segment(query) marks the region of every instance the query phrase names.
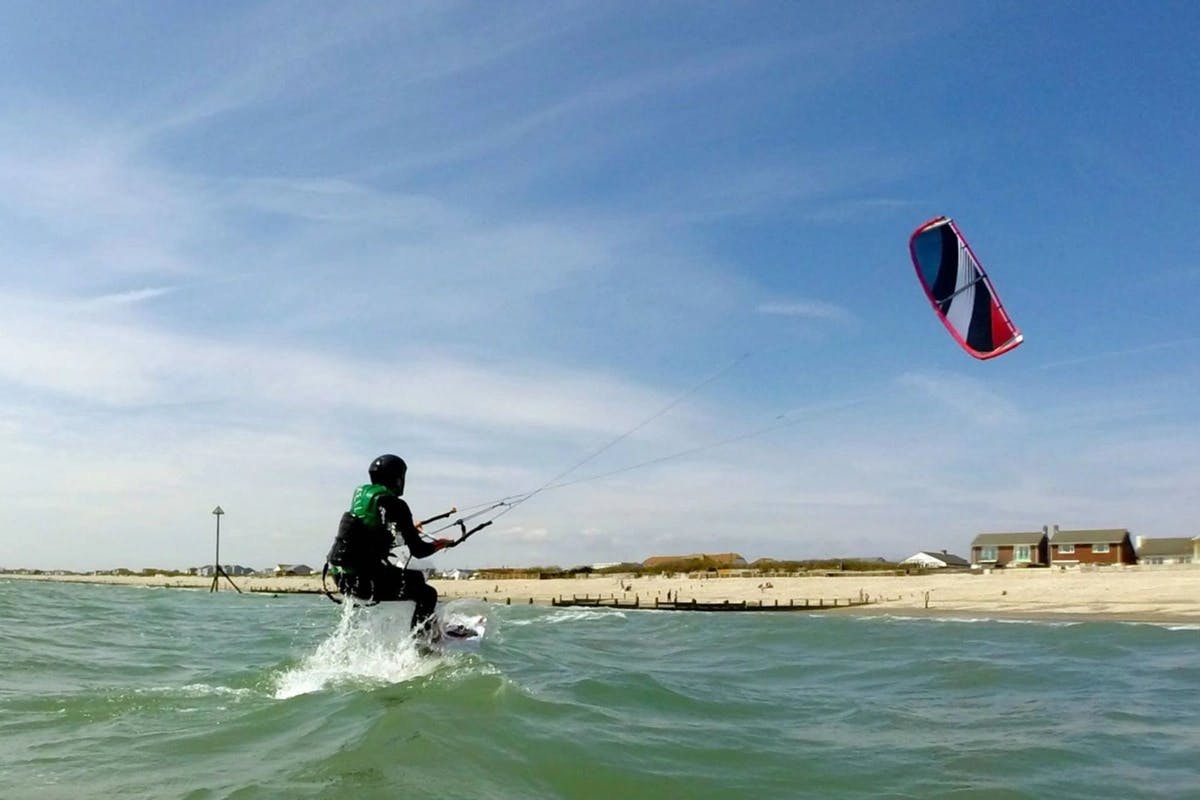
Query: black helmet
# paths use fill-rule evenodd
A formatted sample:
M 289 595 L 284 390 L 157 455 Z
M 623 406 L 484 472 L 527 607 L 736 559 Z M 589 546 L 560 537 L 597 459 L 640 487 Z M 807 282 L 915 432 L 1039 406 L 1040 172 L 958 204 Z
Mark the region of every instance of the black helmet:
M 369 468 L 369 476 L 372 483 L 385 486 L 393 490 L 398 494 L 403 494 L 407 466 L 403 459 L 395 455 L 388 454 L 380 456 L 373 461 Z

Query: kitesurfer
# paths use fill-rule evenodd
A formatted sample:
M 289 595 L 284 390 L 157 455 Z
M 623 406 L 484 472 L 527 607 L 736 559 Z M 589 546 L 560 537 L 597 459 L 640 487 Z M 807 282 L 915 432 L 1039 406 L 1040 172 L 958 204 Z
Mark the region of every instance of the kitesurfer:
M 416 604 L 411 627 L 429 627 L 438 599 L 437 591 L 427 583 L 421 571 L 403 568 L 389 561 L 392 549 L 402 543 L 414 558 L 425 558 L 453 544 L 453 539 L 425 539 L 403 496 L 407 464 L 397 455 L 387 454 L 375 459 L 369 467 L 370 482 L 355 489 L 349 510 L 343 513 L 335 539 L 327 558 L 336 582 L 343 595 L 370 602 L 410 600 Z

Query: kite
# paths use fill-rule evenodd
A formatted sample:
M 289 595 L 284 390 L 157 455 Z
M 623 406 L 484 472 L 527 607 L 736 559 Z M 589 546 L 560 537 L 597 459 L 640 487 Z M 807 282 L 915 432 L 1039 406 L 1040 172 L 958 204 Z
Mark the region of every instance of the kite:
M 955 223 L 949 217 L 938 217 L 923 224 L 915 230 L 910 239 L 910 250 L 915 269 L 927 296 L 939 317 L 955 340 L 971 355 L 978 359 L 990 359 L 1014 349 L 1023 341 L 1023 337 L 1005 311 L 989 278 Z

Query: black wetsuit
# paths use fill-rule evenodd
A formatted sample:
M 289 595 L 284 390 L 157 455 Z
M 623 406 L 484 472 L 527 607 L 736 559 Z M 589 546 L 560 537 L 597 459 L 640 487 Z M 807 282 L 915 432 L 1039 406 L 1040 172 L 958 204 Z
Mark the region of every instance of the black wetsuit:
M 411 511 L 405 501 L 393 493 L 377 490 L 374 504 L 377 514 L 369 513 L 360 518 L 350 510 L 343 514 L 335 541 L 327 557 L 340 591 L 344 594 L 361 600 L 378 602 L 412 600 L 417 605 L 411 622 L 413 627 L 427 623 L 434 612 L 438 597 L 436 590 L 427 583 L 422 572 L 397 566 L 387 560 L 391 550 L 400 540 L 414 558 L 425 558 L 437 551 L 438 547 L 421 536 L 415 525 Z

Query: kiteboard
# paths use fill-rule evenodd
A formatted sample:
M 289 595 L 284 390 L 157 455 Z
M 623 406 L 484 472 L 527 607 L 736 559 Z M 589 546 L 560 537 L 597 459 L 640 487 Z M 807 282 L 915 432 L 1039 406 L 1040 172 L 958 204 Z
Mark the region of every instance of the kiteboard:
M 425 644 L 431 651 L 455 651 L 476 649 L 482 642 L 487 630 L 487 618 L 480 615 L 467 615 L 451 612 L 444 616 L 438 615 L 434 636 Z

